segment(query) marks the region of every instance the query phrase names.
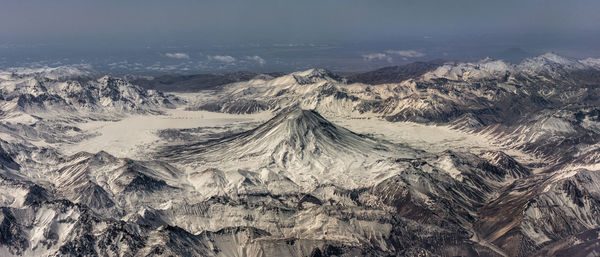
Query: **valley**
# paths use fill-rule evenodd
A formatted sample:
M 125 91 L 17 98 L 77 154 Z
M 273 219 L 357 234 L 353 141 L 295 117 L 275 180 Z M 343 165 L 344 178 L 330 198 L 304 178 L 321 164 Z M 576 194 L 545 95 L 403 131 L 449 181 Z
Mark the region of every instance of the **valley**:
M 468 256 L 534 256 L 549 253 L 593 254 L 598 241 L 600 194 L 599 158 L 600 120 L 599 76 L 581 76 L 600 73 L 599 63 L 590 59 L 574 60 L 549 53 L 515 64 L 489 59 L 469 63 L 451 62 L 417 66 L 420 70 L 383 79 L 385 72 L 340 76 L 328 70 L 313 69 L 285 74 L 261 74 L 195 92 L 161 92 L 134 84 L 131 80 L 70 67 L 0 72 L 0 209 L 0 256 Z

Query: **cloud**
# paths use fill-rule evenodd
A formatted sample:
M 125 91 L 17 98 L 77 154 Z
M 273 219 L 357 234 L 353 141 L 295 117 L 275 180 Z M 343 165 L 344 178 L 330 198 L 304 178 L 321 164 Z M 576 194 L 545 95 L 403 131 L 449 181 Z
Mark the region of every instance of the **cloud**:
M 388 50 L 384 52 L 386 53 L 376 53 L 366 54 L 362 55 L 363 59 L 367 61 L 385 60 L 389 62 L 392 62 L 393 58 L 392 56 L 397 56 L 402 57 L 402 59 L 406 61 L 410 58 L 416 58 L 425 56 L 425 54 L 421 52 L 414 50 Z
M 190 59 L 190 56 L 186 53 L 176 52 L 178 53 L 165 53 L 165 56 L 170 58 L 179 59 Z
M 421 52 L 414 50 L 390 50 L 386 51 L 386 53 L 392 55 L 396 55 L 401 57 L 410 58 L 416 58 L 425 56 L 425 54 Z
M 227 63 L 232 63 L 236 61 L 236 59 L 234 57 L 226 55 L 224 56 L 220 55 L 217 55 L 213 56 L 209 56 L 209 60 L 214 60 Z
M 249 60 L 254 61 L 260 64 L 261 65 L 267 64 L 266 63 L 266 61 L 261 57 L 257 55 L 253 56 L 246 56 L 246 59 Z
M 371 54 L 366 54 L 362 55 L 363 59 L 368 60 L 366 61 L 382 60 L 386 60 L 389 62 L 393 61 L 392 60 L 392 57 L 384 53 L 373 53 Z

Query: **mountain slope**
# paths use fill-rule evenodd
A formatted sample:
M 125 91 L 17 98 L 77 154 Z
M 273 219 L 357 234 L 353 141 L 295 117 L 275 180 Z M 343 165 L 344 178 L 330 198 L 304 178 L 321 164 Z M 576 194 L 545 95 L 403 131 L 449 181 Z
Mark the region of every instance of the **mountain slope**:
M 222 139 L 194 144 L 168 147 L 161 155 L 167 160 L 191 165 L 196 170 L 201 170 L 217 166 L 221 169 L 229 170 L 246 169 L 256 171 L 264 168 L 278 173 L 282 172 L 296 183 L 313 187 L 318 183 L 342 183 L 349 187 L 361 185 L 382 179 L 390 172 L 398 168 L 394 163 L 396 159 L 414 158 L 418 152 L 411 149 L 399 147 L 364 136 L 359 135 L 329 122 L 316 112 L 299 109 L 292 109 L 282 112 L 262 125 L 250 131 Z
M 417 74 L 404 81 L 375 85 L 347 81 L 326 70 L 313 69 L 279 76 L 258 76 L 194 95 L 197 104 L 176 101 L 176 97 L 140 88 L 123 79 L 65 70 L 0 72 L 0 188 L 0 256 L 425 256 L 485 256 L 596 255 L 600 205 L 600 152 L 599 71 L 596 59 L 576 60 L 548 54 L 515 64 L 489 59 L 468 63 L 447 63 L 425 71 L 415 67 Z M 143 148 L 135 158 L 119 158 L 91 146 L 105 145 L 100 136 L 93 140 L 87 122 L 97 120 L 93 125 L 108 126 L 128 115 L 140 117 L 106 132 L 122 133 L 126 145 L 135 128 L 145 127 L 142 136 L 151 136 Z M 375 80 L 403 78 L 403 69 L 377 71 Z M 182 116 L 153 119 L 176 103 Z M 163 122 L 177 140 L 145 133 L 163 134 L 165 126 L 154 126 L 157 121 Z M 261 112 L 262 117 L 277 113 L 264 123 L 243 114 Z M 60 152 L 75 141 L 86 152 Z M 205 110 L 238 113 L 234 115 L 211 114 Z

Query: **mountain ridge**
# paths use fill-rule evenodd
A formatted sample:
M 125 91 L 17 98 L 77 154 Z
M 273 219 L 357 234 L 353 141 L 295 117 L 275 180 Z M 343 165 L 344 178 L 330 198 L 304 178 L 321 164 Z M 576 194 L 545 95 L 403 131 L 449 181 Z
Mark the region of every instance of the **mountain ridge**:
M 548 54 L 515 64 L 489 59 L 467 63 L 443 63 L 434 69 L 427 65 L 372 74 L 366 80 L 390 78 L 393 82 L 375 85 L 354 81 L 319 68 L 276 76 L 256 76 L 192 94 L 167 94 L 141 88 L 127 78 L 82 74 L 70 69 L 28 70 L 0 73 L 0 240 L 0 256 L 268 256 L 417 256 L 535 256 L 541 254 L 593 254 L 600 220 L 595 214 L 600 212 L 599 140 L 600 134 L 599 70 L 594 59 L 576 60 Z M 122 146 L 137 148 L 118 157 L 112 154 Z M 179 138 L 175 140 L 159 136 L 167 129 Z

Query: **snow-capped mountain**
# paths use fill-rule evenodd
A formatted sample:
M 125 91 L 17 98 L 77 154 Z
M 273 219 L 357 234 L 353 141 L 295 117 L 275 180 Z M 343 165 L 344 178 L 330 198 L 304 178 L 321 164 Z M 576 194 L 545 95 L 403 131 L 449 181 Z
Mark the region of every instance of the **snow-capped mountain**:
M 314 111 L 298 109 L 284 110 L 273 118 L 255 129 L 229 137 L 216 140 L 188 145 L 171 146 L 163 152 L 168 161 L 185 163 L 203 174 L 208 168 L 218 168 L 228 172 L 240 170 L 251 170 L 284 175 L 291 178 L 293 182 L 306 188 L 314 188 L 321 184 L 343 185 L 350 189 L 376 182 L 390 176 L 395 170 L 402 169 L 397 163 L 397 159 L 413 159 L 418 154 L 415 150 L 396 146 L 354 133 L 346 129 L 333 124 Z M 196 172 L 189 175 L 196 176 Z M 203 177 L 197 180 L 204 181 Z
M 339 76 L 325 70 L 316 69 L 275 76 L 259 76 L 195 93 L 173 94 L 143 89 L 122 78 L 101 76 L 83 68 L 15 69 L 0 73 L 0 256 L 498 256 L 595 255 L 598 244 L 600 193 L 600 97 L 600 67 L 595 59 L 573 60 L 550 53 L 515 64 L 489 59 L 471 63 L 420 64 L 410 69 L 394 68 L 363 75 Z M 386 81 L 382 84 L 370 84 L 366 81 Z
M 447 63 L 421 75 L 399 83 L 371 85 L 357 83 L 347 84 L 344 80 L 334 76 L 328 76 L 326 71 L 309 70 L 301 73 L 294 73 L 270 80 L 257 79 L 231 84 L 220 91 L 221 97 L 198 104 L 190 109 L 196 109 L 234 113 L 249 113 L 267 110 L 279 111 L 292 106 L 315 110 L 326 116 L 359 118 L 364 117 L 380 117 L 392 121 L 413 121 L 423 123 L 451 124 L 456 128 L 471 131 L 486 131 L 492 136 L 501 137 L 514 131 L 521 138 L 527 133 L 521 133 L 524 125 L 528 131 L 542 130 L 538 133 L 557 133 L 569 127 L 581 127 L 582 123 L 578 120 L 585 119 L 587 128 L 574 129 L 573 132 L 590 137 L 596 133 L 590 126 L 593 117 L 584 117 L 588 113 L 593 114 L 599 103 L 595 96 L 600 93 L 594 85 L 600 82 L 597 75 L 600 71 L 592 59 L 572 60 L 549 53 L 538 57 L 527 59 L 519 64 L 512 64 L 499 60 L 486 59 L 473 63 Z M 533 138 L 519 140 L 515 138 L 512 142 L 523 142 L 517 147 L 536 148 Z M 311 76 L 311 80 L 297 80 L 304 75 Z M 543 120 L 535 126 L 531 120 Z M 539 154 L 544 155 L 546 150 L 538 149 Z M 569 119 L 572 124 L 560 123 Z M 565 118 L 551 118 L 558 116 Z
M 3 140 L 39 144 L 80 141 L 93 135 L 71 125 L 74 123 L 99 120 L 118 120 L 130 115 L 147 114 L 161 114 L 167 109 L 174 108 L 183 101 L 175 96 L 152 90 L 147 90 L 131 84 L 125 79 L 108 76 L 97 77 L 94 72 L 78 67 L 67 66 L 63 67 L 40 69 L 18 69 L 1 72 L 0 83 L 0 131 L 10 133 L 10 137 L 2 137 Z
M 147 112 L 156 111 L 162 107 L 171 107 L 175 104 L 177 99 L 165 95 L 160 92 L 145 90 L 133 85 L 122 79 L 105 76 L 98 79 L 76 80 L 63 80 L 51 79 L 45 76 L 41 77 L 37 75 L 17 76 L 13 75 L 6 78 L 0 79 L 0 87 L 4 103 L 3 112 L 13 113 L 19 111 L 34 115 L 45 115 L 49 112 L 70 112 L 79 111 L 116 113 L 120 111 L 125 112 Z

